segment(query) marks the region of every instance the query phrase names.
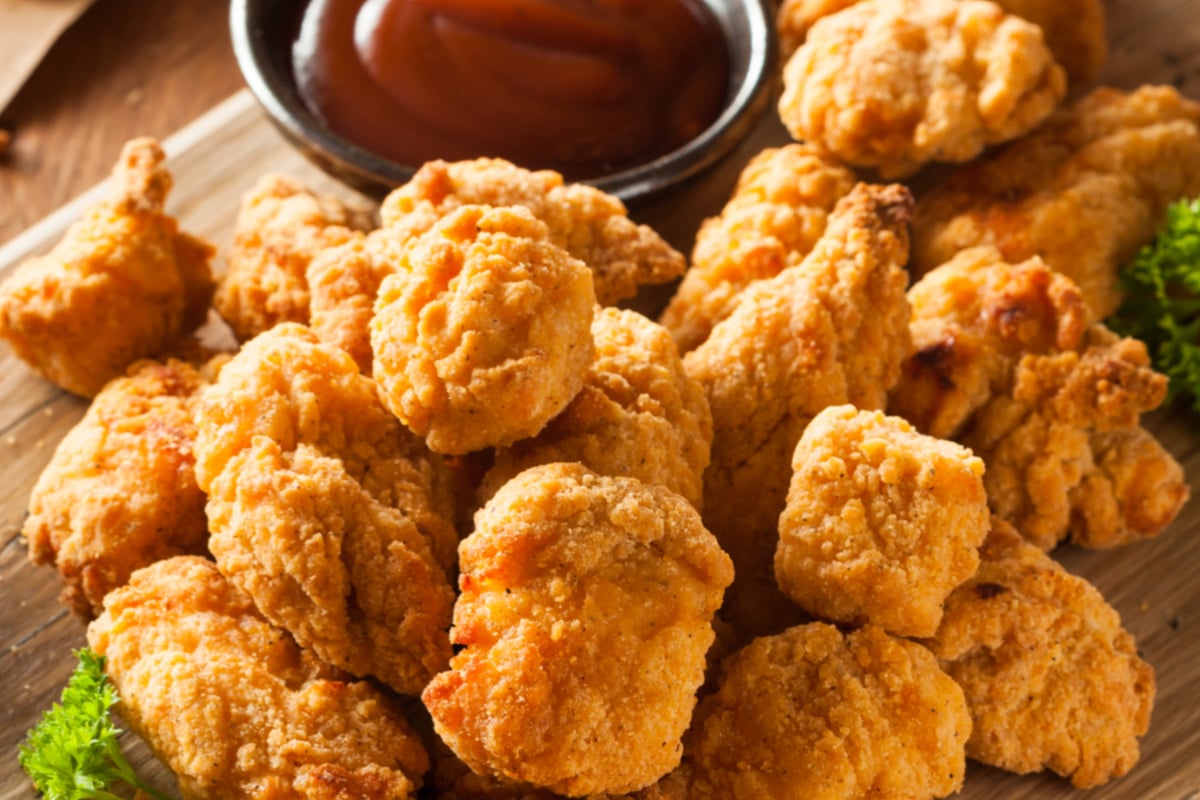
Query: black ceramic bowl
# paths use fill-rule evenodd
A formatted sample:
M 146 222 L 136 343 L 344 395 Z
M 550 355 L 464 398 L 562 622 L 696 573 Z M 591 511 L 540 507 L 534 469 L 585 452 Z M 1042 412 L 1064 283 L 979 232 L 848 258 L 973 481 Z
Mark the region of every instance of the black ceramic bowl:
M 328 130 L 302 103 L 294 85 L 290 63 L 290 45 L 303 0 L 231 0 L 230 22 L 234 52 L 247 84 L 272 121 L 292 144 L 324 171 L 367 194 L 378 196 L 409 180 L 418 165 L 399 164 L 376 155 Z M 697 174 L 723 157 L 747 134 L 768 101 L 773 48 L 767 0 L 705 0 L 723 29 L 730 53 L 730 88 L 724 109 L 712 125 L 686 145 L 642 165 L 589 182 L 628 201 L 646 198 Z

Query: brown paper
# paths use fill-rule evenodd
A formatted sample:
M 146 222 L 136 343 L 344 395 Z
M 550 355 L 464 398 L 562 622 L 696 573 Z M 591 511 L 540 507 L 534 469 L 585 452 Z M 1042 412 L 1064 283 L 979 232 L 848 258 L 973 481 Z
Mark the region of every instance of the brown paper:
M 0 113 L 5 109 L 64 30 L 81 15 L 94 0 L 0 0 Z

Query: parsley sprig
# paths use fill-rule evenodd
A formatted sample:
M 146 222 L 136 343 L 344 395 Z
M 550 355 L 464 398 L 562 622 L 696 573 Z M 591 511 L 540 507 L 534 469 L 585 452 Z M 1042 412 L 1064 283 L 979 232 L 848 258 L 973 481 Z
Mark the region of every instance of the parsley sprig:
M 160 800 L 171 800 L 168 796 L 154 789 L 139 779 L 122 752 L 117 738 L 121 732 L 114 723 L 108 711 L 118 700 L 117 692 L 104 674 L 104 658 L 85 648 L 75 652 L 79 661 L 62 694 L 61 701 L 43 714 L 41 721 L 28 734 L 19 751 L 19 763 L 46 800 L 121 799 L 110 788 L 122 782 Z

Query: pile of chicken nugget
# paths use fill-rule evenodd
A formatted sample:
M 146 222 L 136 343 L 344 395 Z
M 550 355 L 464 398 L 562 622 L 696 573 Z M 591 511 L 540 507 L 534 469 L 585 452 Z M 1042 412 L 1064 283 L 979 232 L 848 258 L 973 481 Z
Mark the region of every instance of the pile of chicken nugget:
M 1050 769 L 1082 788 L 1107 783 L 1135 766 L 1155 695 L 1154 674 L 1100 592 L 1047 555 L 1062 541 L 1090 549 L 1126 546 L 1165 530 L 1189 495 L 1181 467 L 1139 421 L 1167 392 L 1140 342 L 1112 334 L 1101 321 L 1121 301 L 1116 269 L 1151 239 L 1168 203 L 1200 193 L 1200 106 L 1166 87 L 1065 92 L 1092 79 L 1105 53 L 1102 3 L 963 0 L 787 0 L 778 14 L 787 60 L 779 112 L 798 143 L 762 152 L 747 164 L 727 206 L 699 230 L 690 262 L 603 192 L 494 159 L 426 165 L 370 214 L 281 176 L 263 177 L 245 197 L 222 275 L 213 278 L 214 247 L 180 230 L 163 206 L 172 181 L 153 140 L 130 141 L 115 168 L 110 198 L 89 210 L 51 253 L 24 264 L 0 289 L 0 333 L 36 371 L 93 403 L 37 481 L 24 529 L 33 562 L 53 565 L 121 697 L 120 715 L 174 772 L 185 798 L 739 798 L 936 798 L 962 789 L 967 757 L 1018 774 Z M 862 183 L 853 168 L 906 177 L 931 161 L 965 163 L 916 202 L 905 186 Z M 658 323 L 615 303 L 684 275 Z M 241 347 L 216 353 L 193 335 L 214 307 Z

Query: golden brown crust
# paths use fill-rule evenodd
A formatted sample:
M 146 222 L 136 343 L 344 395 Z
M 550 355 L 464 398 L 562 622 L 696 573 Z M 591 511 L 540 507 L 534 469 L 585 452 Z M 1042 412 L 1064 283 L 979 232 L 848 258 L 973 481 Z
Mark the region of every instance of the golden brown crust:
M 781 590 L 817 618 L 848 624 L 869 623 L 901 636 L 931 636 L 937 629 L 946 595 L 975 572 L 979 563 L 977 551 L 988 531 L 989 517 L 983 481 L 983 462 L 960 445 L 920 434 L 904 421 L 878 412 L 857 411 L 852 405 L 826 408 L 807 427 L 795 451 L 787 505 L 779 521 L 780 540 L 775 556 L 775 574 Z
M 196 435 L 194 409 L 198 393 L 208 382 L 193 365 L 170 358 L 166 362 L 142 361 L 131 366 L 128 375 L 105 384 L 79 423 L 63 438 L 33 489 L 23 529 L 33 563 L 56 565 L 64 584 L 61 597 L 81 618 L 90 619 L 100 612 L 105 594 L 125 584 L 135 570 L 173 555 L 205 553 L 207 537 L 205 497 L 195 481 L 193 446 Z
M 760 152 L 742 170 L 735 190 L 719 216 L 707 219 L 698 231 L 689 270 L 660 318 L 685 353 L 702 344 L 717 323 L 730 314 L 740 293 L 752 282 L 773 277 L 787 267 L 798 263 L 808 254 L 825 230 L 827 219 L 839 200 L 855 186 L 854 174 L 809 145 L 793 144 Z
M 392 192 L 382 203 L 380 212 L 385 229 L 401 241 L 428 230 L 440 218 L 463 205 L 524 206 L 547 226 L 550 240 L 593 269 L 596 299 L 605 306 L 634 295 L 640 285 L 664 283 L 684 273 L 685 259 L 649 227 L 632 223 L 621 200 L 584 184 L 564 184 L 561 175 L 550 170 L 530 172 L 499 158 L 457 162 L 433 161 L 425 164 L 408 183 Z
M 436 452 L 458 455 L 535 436 L 579 391 L 594 354 L 590 330 L 595 302 L 591 273 L 584 264 L 550 242 L 546 226 L 522 207 L 463 206 L 447 215 L 399 255 L 399 267 L 381 283 L 371 327 L 373 372 L 389 408 Z
M 177 775 L 183 797 L 189 800 L 259 798 L 323 800 L 401 800 L 414 796 L 429 762 L 420 741 L 390 700 L 366 681 L 347 682 L 342 674 L 304 654 L 285 633 L 268 625 L 249 600 L 223 578 L 212 563 L 196 557 L 176 557 L 136 572 L 128 585 L 108 596 L 104 613 L 88 628 L 89 646 L 107 659 L 106 670 L 121 698 L 118 711 L 123 719 Z
M 1054 115 L 1035 133 L 959 170 L 938 188 L 921 198 L 914 221 L 913 267 L 921 274 L 945 262 L 961 250 L 981 244 L 993 245 L 1005 260 L 1016 263 L 1038 255 L 1051 267 L 1072 277 L 1096 319 L 1103 319 L 1121 302 L 1116 270 L 1152 239 L 1171 201 L 1200 194 L 1200 106 L 1169 87 L 1146 86 L 1128 93 L 1109 88 L 1097 89 Z
M 246 344 L 204 394 L 198 418 L 197 479 L 209 496 L 210 547 L 223 573 L 252 598 L 263 614 L 325 660 L 356 675 L 374 675 L 401 692 L 417 693 L 450 657 L 447 629 L 454 595 L 447 581 L 457 537 L 438 498 L 442 466 L 380 403 L 376 387 L 341 349 L 321 343 L 304 327 L 286 322 Z
M 734 561 L 738 575 L 725 609 L 741 635 L 775 632 L 799 620 L 796 608 L 774 587 L 773 564 L 779 514 L 784 508 L 794 447 L 809 420 L 827 406 L 849 402 L 864 409 L 883 408 L 887 390 L 898 378 L 900 361 L 909 350 L 909 309 L 905 298 L 908 214 L 912 198 L 903 187 L 859 186 L 839 202 L 823 237 L 803 262 L 746 289 L 732 314 L 716 326 L 710 338 L 684 358 L 685 370 L 705 388 L 714 419 L 713 459 L 704 477 L 705 521 Z
M 153 138 L 128 141 L 113 172 L 109 198 L 87 210 L 49 253 L 25 261 L 0 286 L 0 337 L 8 341 L 16 355 L 48 379 L 67 390 L 85 397 L 92 397 L 110 380 L 121 376 L 133 361 L 165 352 L 175 341 L 204 322 L 214 287 L 209 266 L 214 247 L 178 230 L 176 221 L 163 212 L 163 203 L 172 183 L 162 150 Z
M 1155 691 L 1154 670 L 1137 655 L 1133 639 L 1121 626 L 1119 617 L 1090 583 L 1068 573 L 1003 522 L 998 522 L 983 552 L 984 561 L 977 575 L 950 595 L 939 633 L 928 643 L 944 669 L 963 687 L 975 726 L 966 751 L 973 758 L 1020 774 L 1049 768 L 1081 788 L 1099 785 L 1126 773 L 1138 761 L 1138 739 L 1148 728 Z
M 702 475 L 709 462 L 712 433 L 711 415 L 702 388 L 686 375 L 675 344 L 667 330 L 635 312 L 606 308 L 597 310 L 591 329 L 596 353 L 581 390 L 561 414 L 554 418 L 537 436 L 497 450 L 494 463 L 479 492 L 484 502 L 512 477 L 530 467 L 555 462 L 577 462 L 602 475 L 636 478 L 645 483 L 661 485 L 679 494 L 699 509 L 702 498 Z
M 239 340 L 246 341 L 282 322 L 309 323 L 310 294 L 306 274 L 310 262 L 323 250 L 343 244 L 353 238 L 356 230 L 364 230 L 371 225 L 367 214 L 349 207 L 336 197 L 316 194 L 301 182 L 283 175 L 263 175 L 243 197 L 234 232 L 234 241 L 227 254 L 228 267 L 221 277 L 214 302 L 217 311 L 230 325 Z
M 377 231 L 369 235 L 356 235 L 341 244 L 327 248 L 316 254 L 308 266 L 306 277 L 311 299 L 309 304 L 311 329 L 321 340 L 338 346 L 350 354 L 364 374 L 371 374 L 373 357 L 370 340 L 370 325 L 379 288 L 384 278 L 396 270 L 396 261 L 388 256 L 389 238 Z
M 850 164 L 877 169 L 885 178 L 903 177 L 929 161 L 966 162 L 978 156 L 985 147 L 1013 139 L 1033 129 L 1052 112 L 1066 91 L 1065 73 L 1054 61 L 1040 28 L 984 0 L 868 0 L 817 21 L 784 69 L 784 91 L 779 103 L 779 113 L 793 137 L 818 145 Z
M 964 746 L 972 728 L 962 690 L 940 670 L 932 655 L 921 646 L 892 636 L 871 625 L 844 636 L 833 626 L 815 623 L 756 640 L 727 660 L 719 691 L 701 702 L 688 743 L 688 762 L 694 771 L 688 796 L 692 800 L 853 800 L 867 797 L 894 800 L 926 800 L 956 792 L 962 785 L 965 768 Z
M 525 471 L 504 486 L 476 516 L 476 531 L 460 546 L 462 594 L 456 606 L 453 640 L 466 648 L 453 658 L 451 670 L 436 676 L 422 696 L 440 735 L 473 770 L 571 795 L 632 791 L 653 783 L 679 763 L 681 744 L 703 676 L 705 652 L 714 638 L 710 622 L 733 575 L 730 563 L 688 502 L 664 488 L 629 479 L 598 476 L 577 464 L 550 464 Z

